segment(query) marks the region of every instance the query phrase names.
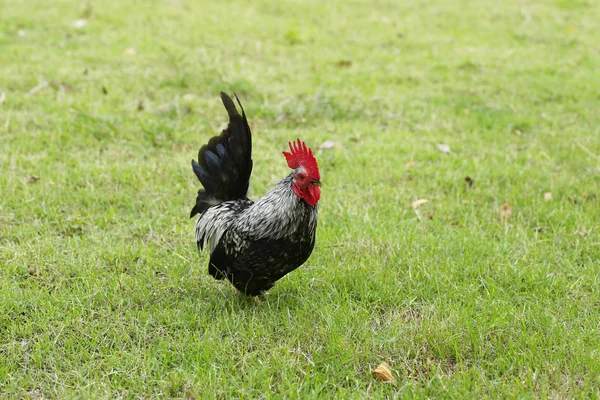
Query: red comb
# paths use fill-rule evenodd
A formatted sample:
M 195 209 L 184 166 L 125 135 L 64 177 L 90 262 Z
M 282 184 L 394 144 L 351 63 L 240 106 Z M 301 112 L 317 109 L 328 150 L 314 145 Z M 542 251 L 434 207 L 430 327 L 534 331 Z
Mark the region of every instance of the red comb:
M 288 143 L 291 152 L 283 152 L 286 158 L 288 165 L 291 169 L 295 169 L 301 166 L 306 169 L 309 174 L 316 179 L 320 179 L 317 162 L 313 154 L 311 149 L 306 146 L 307 145 L 298 138 L 297 141 Z

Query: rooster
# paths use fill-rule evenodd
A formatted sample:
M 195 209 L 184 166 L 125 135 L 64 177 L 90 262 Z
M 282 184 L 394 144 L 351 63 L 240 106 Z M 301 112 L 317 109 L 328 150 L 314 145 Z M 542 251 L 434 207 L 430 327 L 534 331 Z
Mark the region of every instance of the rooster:
M 210 253 L 208 272 L 217 280 L 226 278 L 242 293 L 248 296 L 256 296 L 273 287 L 275 282 L 301 265 L 307 260 L 314 248 L 321 183 L 317 162 L 311 150 L 301 141 L 289 142 L 290 152 L 283 152 L 288 165 L 293 171 L 284 178 L 261 199 L 255 202 L 247 198 L 250 177 L 253 165 L 251 132 L 240 100 L 235 96 L 242 113 L 240 115 L 232 99 L 221 91 L 221 99 L 229 117 L 229 124 L 220 135 L 212 137 L 198 152 L 198 162 L 192 159 L 192 169 L 204 188 L 199 191 L 190 218 L 200 214 L 195 226 L 195 236 L 199 250 L 209 247 Z

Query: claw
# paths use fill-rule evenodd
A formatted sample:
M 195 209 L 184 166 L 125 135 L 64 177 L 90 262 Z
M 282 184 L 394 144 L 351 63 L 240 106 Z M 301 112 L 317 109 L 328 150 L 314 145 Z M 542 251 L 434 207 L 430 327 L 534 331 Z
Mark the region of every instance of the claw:
M 248 299 L 256 305 L 260 305 L 262 302 L 259 296 L 249 296 Z

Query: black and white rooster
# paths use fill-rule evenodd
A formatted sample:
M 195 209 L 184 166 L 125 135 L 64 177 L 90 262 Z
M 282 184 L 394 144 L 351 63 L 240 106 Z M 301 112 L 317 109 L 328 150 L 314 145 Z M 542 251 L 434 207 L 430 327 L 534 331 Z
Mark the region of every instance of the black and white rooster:
M 199 150 L 198 161 L 192 160 L 192 169 L 205 189 L 199 191 L 190 217 L 201 214 L 195 226 L 195 237 L 200 251 L 207 245 L 210 249 L 209 273 L 216 279 L 227 279 L 241 292 L 249 296 L 256 296 L 271 288 L 275 282 L 301 265 L 308 259 L 314 247 L 321 182 L 317 162 L 310 149 L 300 140 L 289 143 L 290 151 L 283 153 L 292 172 L 284 178 L 261 199 L 255 202 L 246 198 L 253 164 L 251 156 L 252 146 L 251 132 L 242 106 L 236 95 L 237 100 L 242 112 L 240 116 L 232 99 L 221 91 L 221 98 L 229 116 L 229 124 L 221 134 L 213 137 Z

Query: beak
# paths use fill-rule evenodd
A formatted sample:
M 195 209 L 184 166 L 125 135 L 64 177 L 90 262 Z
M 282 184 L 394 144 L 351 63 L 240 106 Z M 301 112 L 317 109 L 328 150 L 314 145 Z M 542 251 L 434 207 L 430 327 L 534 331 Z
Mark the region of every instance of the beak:
M 322 185 L 320 180 L 312 180 L 311 183 L 314 186 L 321 187 Z

